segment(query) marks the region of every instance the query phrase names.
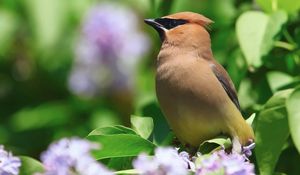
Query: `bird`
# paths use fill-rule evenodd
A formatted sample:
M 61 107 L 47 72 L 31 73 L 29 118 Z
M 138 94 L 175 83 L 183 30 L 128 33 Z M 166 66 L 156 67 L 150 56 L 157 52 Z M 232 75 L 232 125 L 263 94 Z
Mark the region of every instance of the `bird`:
M 220 135 L 225 135 L 229 136 L 232 142 L 232 150 L 241 153 L 243 146 L 246 146 L 254 142 L 254 133 L 252 128 L 245 120 L 242 115 L 240 106 L 234 84 L 226 71 L 214 58 L 211 47 L 211 41 L 209 32 L 209 28 L 213 21 L 206 17 L 200 14 L 192 12 L 179 12 L 174 14 L 152 19 L 145 19 L 144 22 L 154 28 L 158 33 L 161 40 L 161 47 L 156 60 L 156 70 L 155 81 L 156 95 L 162 112 L 175 135 L 182 144 L 195 148 L 198 148 L 200 144 L 207 140 L 212 139 Z

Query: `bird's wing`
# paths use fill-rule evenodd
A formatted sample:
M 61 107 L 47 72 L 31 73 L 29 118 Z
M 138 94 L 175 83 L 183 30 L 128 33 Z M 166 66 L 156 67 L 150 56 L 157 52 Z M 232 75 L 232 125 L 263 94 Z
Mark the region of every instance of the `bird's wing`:
M 213 72 L 217 78 L 228 95 L 232 101 L 241 112 L 241 110 L 239 102 L 235 88 L 233 83 L 225 69 L 219 64 L 215 61 L 211 63 L 210 66 Z

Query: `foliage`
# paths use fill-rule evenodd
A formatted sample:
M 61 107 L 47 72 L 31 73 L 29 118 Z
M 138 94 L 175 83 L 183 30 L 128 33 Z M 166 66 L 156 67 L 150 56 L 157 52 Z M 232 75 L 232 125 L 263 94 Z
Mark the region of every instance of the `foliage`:
M 75 60 L 75 46 L 78 41 L 86 12 L 101 1 L 73 0 L 67 3 L 59 0 L 1 0 L 0 6 L 0 143 L 17 155 L 27 155 L 21 157 L 22 164 L 21 174 L 31 174 L 42 169 L 38 161 L 40 153 L 53 141 L 63 137 L 74 136 L 85 137 L 90 140 L 101 143 L 103 149 L 93 151 L 93 156 L 111 169 L 117 170 L 119 174 L 135 174 L 131 162 L 141 152 L 153 154 L 156 147 L 171 145 L 173 137 L 156 100 L 154 82 L 155 58 L 161 45 L 156 33 L 142 23 L 143 18 L 153 18 L 180 11 L 194 11 L 205 15 L 215 22 L 211 27 L 212 49 L 215 57 L 227 70 L 236 86 L 243 113 L 246 119 L 252 114 L 256 115 L 253 122 L 256 138 L 255 154 L 249 159 L 255 164 L 257 173 L 264 175 L 279 173 L 295 175 L 300 174 L 300 132 L 299 128 L 300 116 L 300 75 L 300 1 L 288 0 L 221 0 L 202 0 L 196 3 L 192 0 L 142 0 L 138 1 L 128 0 L 113 2 L 128 8 L 138 15 L 139 22 L 138 28 L 148 33 L 152 48 L 146 55 L 142 56 L 137 64 L 134 77 L 135 83 L 132 87 L 124 89 L 109 88 L 91 98 L 74 94 L 67 85 Z M 204 142 L 200 147 L 200 151 L 208 153 L 220 146 L 229 144 L 227 138 L 217 138 Z M 122 68 L 126 69 L 126 65 L 122 64 Z

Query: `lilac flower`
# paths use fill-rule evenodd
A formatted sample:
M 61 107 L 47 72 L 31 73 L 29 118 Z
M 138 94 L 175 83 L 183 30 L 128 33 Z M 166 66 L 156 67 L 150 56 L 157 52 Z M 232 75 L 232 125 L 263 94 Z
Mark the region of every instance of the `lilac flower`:
M 148 48 L 148 40 L 145 35 L 138 30 L 138 20 L 136 15 L 130 10 L 122 6 L 112 3 L 108 3 L 100 4 L 90 9 L 86 17 L 83 22 L 82 32 L 76 47 L 74 64 L 69 79 L 69 88 L 73 93 L 90 97 L 97 95 L 97 93 L 109 90 L 130 89 L 133 84 L 135 68 L 139 60 Z
M 19 174 L 19 169 L 21 165 L 21 162 L 19 158 L 12 155 L 12 153 L 5 150 L 4 149 L 3 145 L 0 145 L 0 175 L 15 175 Z
M 112 175 L 112 173 L 99 163 L 91 157 L 90 152 L 93 148 L 94 150 L 100 147 L 96 144 L 92 143 L 88 141 L 77 138 L 73 138 L 69 139 L 63 139 L 55 143 L 51 144 L 47 151 L 42 154 L 41 159 L 45 167 L 45 171 L 44 175 L 70 175 L 74 173 L 78 173 L 84 175 L 94 175 L 99 174 L 108 175 Z
M 196 161 L 196 175 L 204 175 L 218 173 L 218 174 L 233 175 L 255 175 L 254 171 L 254 167 L 253 164 L 249 163 L 244 155 L 239 155 L 241 154 L 235 153 L 227 154 L 224 150 L 220 150 L 220 151 L 215 152 L 211 155 L 200 156 Z
M 146 154 L 142 154 L 138 156 L 138 157 L 133 163 L 134 168 L 138 170 L 142 175 L 184 175 L 188 174 L 188 163 L 181 157 L 179 155 L 176 149 L 172 148 L 156 148 L 154 157 L 147 156 Z
M 195 171 L 195 166 L 194 162 L 190 159 L 190 156 L 188 152 L 183 151 L 179 153 L 179 155 L 187 164 L 189 169 L 192 169 L 190 170 Z
M 252 151 L 255 147 L 255 143 L 253 142 L 247 146 L 243 146 L 242 148 L 242 152 L 246 157 L 250 157 L 252 154 L 252 152 L 251 149 Z

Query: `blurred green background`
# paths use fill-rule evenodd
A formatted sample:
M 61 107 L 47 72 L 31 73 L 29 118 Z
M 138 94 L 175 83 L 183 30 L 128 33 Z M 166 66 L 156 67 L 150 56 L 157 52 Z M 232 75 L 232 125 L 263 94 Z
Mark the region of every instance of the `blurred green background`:
M 255 122 L 255 132 L 259 134 L 257 151 L 271 153 L 275 150 L 281 150 L 270 158 L 275 160 L 269 163 L 278 171 L 290 174 L 300 174 L 300 155 L 296 148 L 299 143 L 300 132 L 297 128 L 300 121 L 299 110 L 300 104 L 298 98 L 293 97 L 287 108 L 284 100 L 294 91 L 299 91 L 297 87 L 300 83 L 300 1 L 288 0 L 198 0 L 143 0 L 103 1 L 81 0 L 64 1 L 60 0 L 1 0 L 0 5 L 0 143 L 5 145 L 16 154 L 27 155 L 38 158 L 41 151 L 45 149 L 50 142 L 59 138 L 74 135 L 84 137 L 92 130 L 99 127 L 120 124 L 130 126 L 130 115 L 137 115 L 153 117 L 157 134 L 156 139 L 157 143 L 162 143 L 169 133 L 169 129 L 159 109 L 155 95 L 154 80 L 155 62 L 160 46 L 160 41 L 155 31 L 143 23 L 143 18 L 154 18 L 181 11 L 191 11 L 201 13 L 216 22 L 211 26 L 212 49 L 215 57 L 228 71 L 238 91 L 238 95 L 245 118 L 249 117 L 252 113 L 258 113 Z M 103 67 L 85 65 L 80 67 L 82 58 L 80 47 L 87 37 L 94 38 L 85 33 L 85 27 L 91 17 L 91 9 L 103 6 L 103 4 L 112 4 L 117 7 L 106 11 L 99 19 L 104 18 L 114 22 L 109 24 L 119 30 L 118 26 L 123 26 L 124 20 L 133 21 L 132 30 L 123 30 L 130 36 L 137 31 L 143 40 L 128 39 L 118 36 L 107 43 L 114 43 L 118 40 L 123 40 L 123 45 L 139 49 L 140 53 L 133 55 L 136 59 L 132 65 L 125 63 L 130 61 L 131 54 L 124 58 L 110 55 L 107 59 L 115 59 L 114 62 L 106 61 L 95 64 Z M 77 89 L 70 78 L 79 66 L 82 72 L 89 71 L 84 78 L 89 79 L 89 75 L 93 74 L 94 79 L 89 82 L 95 83 L 87 89 Z M 292 88 L 288 94 L 276 96 L 276 92 Z M 129 14 L 127 20 L 126 15 L 118 14 L 123 9 L 129 11 L 134 18 Z M 106 25 L 100 21 L 99 24 L 91 24 L 99 28 Z M 262 153 L 262 164 L 269 161 Z M 269 123 L 275 119 L 276 126 Z M 271 97 L 276 100 L 266 103 Z M 137 41 L 143 41 L 139 48 Z M 276 111 L 279 107 L 283 107 L 281 111 Z M 103 72 L 107 66 L 109 70 Z M 281 132 L 282 127 L 286 129 Z M 103 78 L 98 80 L 98 76 Z

